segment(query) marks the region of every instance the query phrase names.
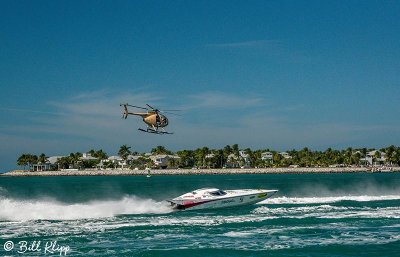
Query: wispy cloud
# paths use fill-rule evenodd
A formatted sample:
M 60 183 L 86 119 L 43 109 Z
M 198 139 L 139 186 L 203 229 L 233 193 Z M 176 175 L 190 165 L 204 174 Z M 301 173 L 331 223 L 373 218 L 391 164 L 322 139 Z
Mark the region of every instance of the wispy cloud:
M 162 101 L 162 98 L 150 93 L 135 92 L 133 93 L 124 93 L 100 89 L 102 90 L 91 92 L 83 92 L 67 100 L 54 102 L 49 102 L 50 105 L 65 113 L 68 113 L 72 115 L 79 115 L 100 116 L 107 117 L 114 116 L 116 112 L 120 112 L 120 108 L 119 104 L 124 103 L 131 103 L 144 106 L 147 103 Z
M 74 97 L 48 103 L 50 111 L 63 115 L 47 115 L 43 113 L 27 116 L 22 112 L 15 112 L 20 116 L 17 121 L 24 119 L 24 123 L 18 122 L 0 128 L 0 140 L 5 145 L 13 145 L 8 150 L 12 152 L 12 156 L 16 156 L 22 152 L 45 153 L 50 155 L 67 154 L 74 151 L 87 151 L 93 148 L 103 149 L 110 154 L 116 154 L 120 145 L 127 144 L 137 151 L 147 151 L 158 145 L 163 145 L 171 150 L 192 149 L 204 146 L 216 148 L 229 144 L 237 143 L 243 147 L 250 147 L 256 149 L 271 148 L 279 150 L 285 150 L 307 146 L 316 149 L 346 145 L 363 145 L 359 142 L 371 142 L 371 134 L 376 138 L 377 143 L 386 144 L 380 138 L 389 132 L 394 135 L 398 134 L 399 129 L 389 125 L 354 124 L 342 122 L 322 123 L 315 122 L 311 124 L 305 123 L 298 124 L 292 119 L 295 111 L 304 107 L 300 105 L 281 110 L 267 98 L 259 95 L 211 91 L 188 95 L 180 95 L 182 106 L 171 106 L 170 99 L 165 99 L 156 93 L 142 92 L 133 92 L 127 93 L 101 90 L 93 93 L 81 93 Z M 126 120 L 121 119 L 121 108 L 118 104 L 127 102 L 136 105 L 154 104 L 158 107 L 182 108 L 184 112 L 182 117 L 168 116 L 170 123 L 167 129 L 175 135 L 161 136 L 148 134 L 137 131 L 138 127 L 145 127 L 144 123 L 136 117 L 130 117 Z
M 186 107 L 187 109 L 204 108 L 222 108 L 229 109 L 233 108 L 238 109 L 242 108 L 260 106 L 265 104 L 265 99 L 259 96 L 255 96 L 250 94 L 246 95 L 241 95 L 215 91 L 209 91 L 207 92 L 203 92 L 196 94 L 190 95 L 188 96 L 189 102 Z
M 54 115 L 62 115 L 62 113 L 49 111 L 43 111 L 30 109 L 16 108 L 6 108 L 0 107 L 0 111 L 13 112 L 29 113 L 44 114 L 49 115 L 47 114 Z

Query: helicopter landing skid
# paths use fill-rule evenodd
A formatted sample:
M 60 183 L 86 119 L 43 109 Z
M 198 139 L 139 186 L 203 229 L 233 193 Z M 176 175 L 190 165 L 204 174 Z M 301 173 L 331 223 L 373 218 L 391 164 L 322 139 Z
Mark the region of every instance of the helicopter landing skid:
M 147 129 L 147 130 L 140 128 L 137 129 L 143 132 L 157 134 L 174 134 L 169 132 L 164 131 L 160 131 L 151 129 Z

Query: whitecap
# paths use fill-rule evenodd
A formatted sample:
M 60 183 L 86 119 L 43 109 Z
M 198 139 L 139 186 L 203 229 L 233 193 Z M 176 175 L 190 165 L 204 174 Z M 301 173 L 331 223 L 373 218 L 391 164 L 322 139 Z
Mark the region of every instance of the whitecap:
M 285 196 L 268 199 L 258 203 L 259 204 L 297 204 L 312 204 L 327 203 L 331 203 L 343 201 L 353 201 L 362 202 L 379 201 L 396 200 L 400 200 L 400 195 L 390 195 L 374 196 L 362 195 L 360 196 L 338 196 L 316 197 L 287 197 Z
M 238 238 L 250 237 L 250 236 L 255 234 L 256 233 L 248 232 L 232 231 L 228 232 L 227 232 L 223 234 L 223 236 L 232 237 L 240 237 Z
M 64 203 L 54 200 L 45 199 L 41 200 L 21 200 L 5 198 L 0 199 L 0 220 L 13 221 L 40 220 L 68 220 L 81 219 L 102 218 L 125 214 L 155 214 L 172 212 L 172 210 L 165 202 L 157 202 L 151 199 L 141 199 L 134 196 L 127 196 L 118 200 L 96 201 L 82 203 L 70 204 Z

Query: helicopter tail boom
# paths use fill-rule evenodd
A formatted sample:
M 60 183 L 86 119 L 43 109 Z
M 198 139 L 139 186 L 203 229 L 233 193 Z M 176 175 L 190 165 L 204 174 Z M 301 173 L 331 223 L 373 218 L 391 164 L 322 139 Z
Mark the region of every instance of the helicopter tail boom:
M 144 113 L 136 112 L 129 112 L 128 108 L 129 104 L 120 104 L 121 107 L 122 105 L 124 109 L 123 110 L 122 118 L 125 119 L 127 119 L 128 115 L 134 115 L 144 117 L 148 115 L 148 112 Z

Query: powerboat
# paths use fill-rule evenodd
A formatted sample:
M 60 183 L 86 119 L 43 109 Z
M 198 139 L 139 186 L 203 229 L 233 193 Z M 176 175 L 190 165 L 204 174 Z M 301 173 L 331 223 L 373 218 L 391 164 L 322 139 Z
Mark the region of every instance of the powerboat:
M 173 199 L 167 201 L 171 203 L 172 208 L 180 210 L 184 210 L 188 209 L 192 210 L 207 209 L 221 208 L 252 204 L 262 201 L 270 197 L 275 194 L 278 190 L 250 189 L 226 190 L 222 190 L 215 188 L 201 188 L 184 194 L 180 196 Z

